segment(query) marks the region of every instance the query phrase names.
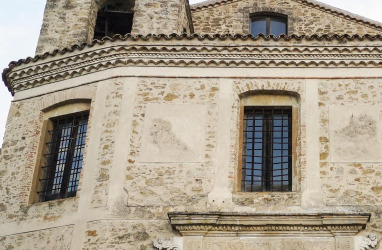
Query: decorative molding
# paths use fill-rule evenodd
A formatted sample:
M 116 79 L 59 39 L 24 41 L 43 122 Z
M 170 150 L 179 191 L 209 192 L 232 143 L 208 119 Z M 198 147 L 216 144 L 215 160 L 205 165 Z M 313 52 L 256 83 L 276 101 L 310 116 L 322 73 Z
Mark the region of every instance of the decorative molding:
M 167 240 L 163 237 L 159 237 L 153 241 L 153 246 L 158 249 L 161 250 L 178 250 L 182 249 L 182 242 L 180 242 L 173 237 L 172 237 L 168 240 Z
M 236 45 L 221 43 L 207 45 L 203 43 L 195 42 L 177 44 L 168 42 L 140 44 L 127 44 L 119 42 L 113 46 L 102 46 L 84 49 L 79 53 L 73 53 L 65 56 L 65 53 L 57 55 L 55 59 L 43 58 L 28 59 L 11 64 L 9 69 L 4 70 L 3 77 L 6 85 L 12 93 L 23 90 L 91 73 L 116 67 L 131 66 L 159 67 L 163 66 L 172 67 L 294 67 L 382 67 L 382 45 L 378 46 L 357 45 L 353 46 L 351 44 L 332 46 L 325 45 L 319 46 L 297 45 L 289 46 L 281 44 L 258 45 L 245 43 Z
M 330 237 L 337 236 L 353 236 L 366 227 L 366 225 L 370 218 L 370 214 L 245 214 L 223 213 L 169 213 L 170 224 L 184 236 L 278 236 L 282 235 L 295 236 L 309 235 Z
M 377 235 L 375 234 L 370 234 L 366 236 L 368 237 L 362 237 L 362 241 L 359 245 L 357 250 L 364 250 L 375 249 L 378 243 Z

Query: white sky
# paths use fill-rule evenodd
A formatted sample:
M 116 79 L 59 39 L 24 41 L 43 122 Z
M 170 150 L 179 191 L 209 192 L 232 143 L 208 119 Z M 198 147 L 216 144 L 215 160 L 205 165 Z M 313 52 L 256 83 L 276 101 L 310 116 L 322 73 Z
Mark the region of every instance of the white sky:
M 33 55 L 36 47 L 39 34 L 46 0 L 14 0 L 10 1 L 4 1 L 0 10 L 0 74 L 10 61 L 16 61 Z M 357 14 L 363 16 L 382 22 L 382 0 L 320 0 L 322 2 Z M 5 126 L 10 103 L 12 99 L 11 95 L 3 84 L 0 84 L 0 148 L 2 143 Z M 191 4 L 201 2 L 203 0 L 189 0 Z

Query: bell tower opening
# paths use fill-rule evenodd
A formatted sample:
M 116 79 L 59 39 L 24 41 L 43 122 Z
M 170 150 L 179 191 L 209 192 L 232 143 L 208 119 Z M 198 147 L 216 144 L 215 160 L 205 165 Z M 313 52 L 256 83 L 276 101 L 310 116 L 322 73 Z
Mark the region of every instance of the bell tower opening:
M 101 39 L 106 36 L 111 37 L 116 34 L 125 35 L 131 33 L 133 24 L 134 10 L 135 1 L 109 1 L 98 11 L 94 33 L 94 39 Z

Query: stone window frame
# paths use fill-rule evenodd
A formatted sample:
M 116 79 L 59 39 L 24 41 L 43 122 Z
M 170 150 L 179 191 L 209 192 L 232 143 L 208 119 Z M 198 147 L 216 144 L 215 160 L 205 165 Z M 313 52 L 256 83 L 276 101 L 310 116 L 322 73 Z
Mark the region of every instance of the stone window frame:
M 295 193 L 300 191 L 300 166 L 298 156 L 299 155 L 298 148 L 300 137 L 300 126 L 301 122 L 300 120 L 301 114 L 300 101 L 300 97 L 298 93 L 290 91 L 264 90 L 265 91 L 260 90 L 256 91 L 250 91 L 240 95 L 240 114 L 239 118 L 240 120 L 239 129 L 238 154 L 238 163 L 236 183 L 236 193 L 247 194 L 282 194 Z M 268 106 L 272 107 L 277 106 L 288 106 L 292 108 L 292 190 L 285 192 L 270 191 L 250 192 L 246 192 L 242 191 L 241 182 L 242 184 L 242 159 L 243 151 L 242 147 L 243 143 L 244 115 L 244 106 Z
M 257 15 L 265 15 L 267 14 L 276 16 L 285 17 L 287 20 L 287 34 L 285 35 L 291 34 L 295 31 L 294 30 L 295 21 L 293 17 L 293 12 L 290 10 L 282 8 L 274 8 L 266 6 L 262 7 L 254 6 L 256 7 L 249 7 L 243 8 L 244 13 L 243 17 L 244 19 L 242 23 L 243 23 L 243 30 L 244 34 L 251 34 L 251 23 L 252 17 L 256 16 Z
M 40 180 L 43 176 L 44 172 L 42 168 L 44 164 L 45 159 L 44 154 L 46 154 L 50 148 L 46 145 L 49 139 L 48 130 L 52 128 L 53 124 L 52 119 L 57 118 L 55 117 L 69 116 L 72 114 L 83 112 L 89 112 L 88 121 L 90 124 L 91 114 L 91 99 L 76 99 L 74 100 L 69 100 L 58 103 L 45 108 L 41 110 L 41 114 L 43 119 L 37 153 L 37 158 L 34 169 L 28 204 L 43 203 L 39 199 L 38 191 L 42 189 L 42 186 Z M 88 145 L 88 141 L 90 130 L 88 125 L 87 133 L 85 141 L 85 148 L 83 156 L 84 160 L 82 164 L 82 170 L 85 166 L 86 152 L 86 145 Z M 83 171 L 81 171 L 76 196 L 72 197 L 64 198 L 63 199 L 75 198 L 77 196 L 81 186 L 81 182 Z M 54 199 L 50 201 L 58 200 Z

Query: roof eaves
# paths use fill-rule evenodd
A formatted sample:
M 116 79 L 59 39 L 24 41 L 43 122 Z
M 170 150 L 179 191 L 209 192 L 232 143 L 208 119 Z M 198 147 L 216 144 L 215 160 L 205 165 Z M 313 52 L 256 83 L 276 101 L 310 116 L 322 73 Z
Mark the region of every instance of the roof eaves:
M 303 35 L 282 35 L 278 36 L 270 35 L 266 36 L 262 34 L 257 35 L 256 37 L 250 34 L 243 35 L 239 34 L 184 34 L 179 35 L 174 33 L 169 35 L 162 34 L 154 35 L 156 34 L 144 35 L 135 35 L 128 34 L 124 36 L 117 34 L 112 37 L 105 37 L 100 40 L 94 40 L 90 43 L 76 44 L 70 47 L 59 50 L 57 49 L 51 52 L 47 52 L 43 54 L 28 58 L 10 62 L 8 68 L 4 69 L 2 75 L 3 82 L 10 92 L 14 95 L 14 91 L 8 81 L 9 75 L 13 68 L 17 66 L 39 61 L 50 57 L 52 58 L 58 55 L 63 55 L 72 52 L 82 50 L 86 48 L 90 48 L 98 44 L 102 45 L 109 41 L 111 42 L 131 40 L 136 41 L 148 41 L 150 38 L 156 40 L 170 40 L 174 39 L 181 40 L 189 40 L 196 39 L 201 41 L 206 40 L 224 40 L 228 39 L 235 40 L 250 40 L 255 41 L 260 39 L 266 41 L 298 41 L 305 40 L 309 41 L 313 40 L 322 41 L 330 41 L 334 40 L 345 41 L 353 41 L 357 40 L 360 41 L 367 40 L 372 41 L 377 40 L 382 41 L 382 34 L 372 35 L 367 34 L 362 36 L 358 35 L 347 35 L 349 34 L 341 35 L 313 35 L 309 36 Z

